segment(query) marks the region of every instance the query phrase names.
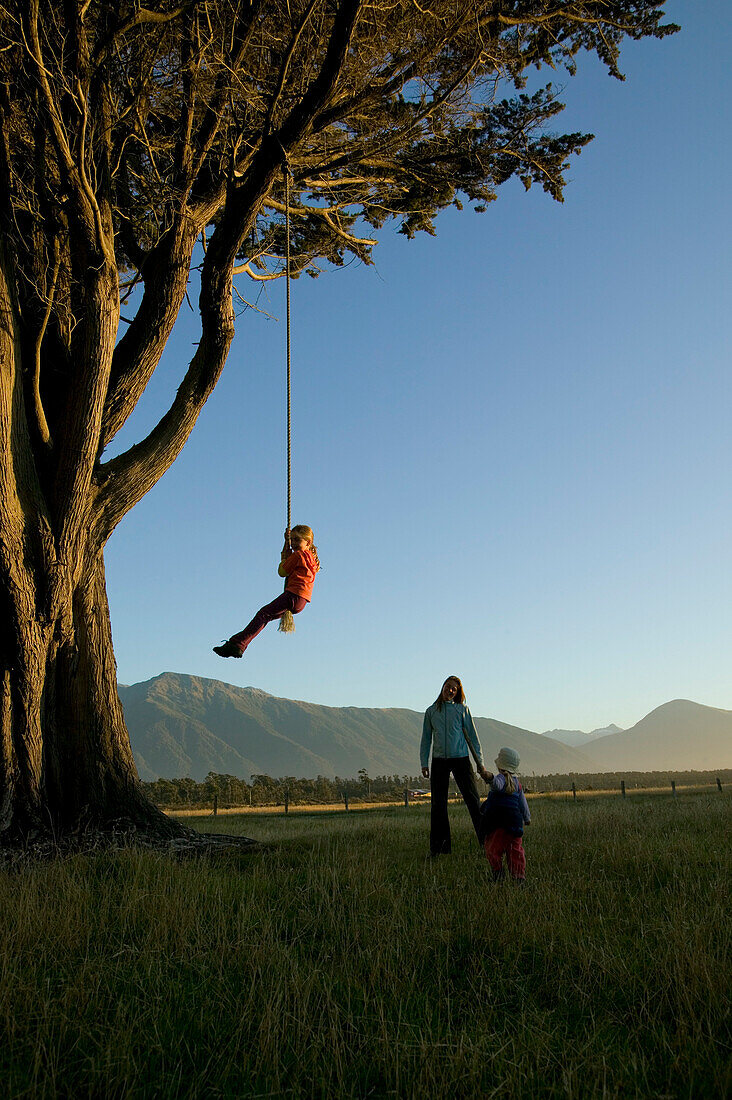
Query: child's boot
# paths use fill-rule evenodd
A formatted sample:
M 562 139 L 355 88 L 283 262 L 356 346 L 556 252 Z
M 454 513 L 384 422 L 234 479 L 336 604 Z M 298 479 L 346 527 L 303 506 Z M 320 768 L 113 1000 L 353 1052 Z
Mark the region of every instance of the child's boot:
M 243 650 L 238 646 L 227 640 L 221 644 L 213 647 L 213 652 L 214 652 L 221 657 L 226 658 L 230 657 L 239 658 L 243 657 Z

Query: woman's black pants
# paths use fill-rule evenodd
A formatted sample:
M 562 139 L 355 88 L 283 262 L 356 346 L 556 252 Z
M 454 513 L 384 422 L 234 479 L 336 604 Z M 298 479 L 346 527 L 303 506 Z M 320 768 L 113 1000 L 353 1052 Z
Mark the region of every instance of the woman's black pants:
M 456 783 L 470 814 L 477 837 L 479 833 L 480 811 L 480 802 L 474 774 L 469 757 L 447 758 L 433 757 L 431 763 L 431 816 L 430 851 L 432 855 L 449 854 L 451 850 L 451 839 L 448 812 L 448 790 L 450 774 L 454 775 Z

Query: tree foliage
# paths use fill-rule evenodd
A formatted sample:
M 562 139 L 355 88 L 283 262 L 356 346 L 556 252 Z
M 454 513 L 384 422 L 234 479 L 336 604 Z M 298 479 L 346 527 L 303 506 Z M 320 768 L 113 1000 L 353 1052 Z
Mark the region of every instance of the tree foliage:
M 234 269 L 265 279 L 282 270 L 283 161 L 291 172 L 293 269 L 315 271 L 318 260 L 340 264 L 349 253 L 367 261 L 374 242 L 365 232 L 393 218 L 405 234 L 432 230 L 437 212 L 465 199 L 480 207 L 495 200 L 497 188 L 513 176 L 561 200 L 569 157 L 582 149 L 590 135 L 546 132 L 562 107 L 551 84 L 529 95 L 523 90 L 527 71 L 544 67 L 573 71 L 579 51 L 593 51 L 616 78 L 621 40 L 668 34 L 658 2 L 639 0 L 485 2 L 481 0 L 158 0 L 147 8 L 137 0 L 6 0 L 2 16 L 2 229 L 12 249 L 27 354 L 32 366 L 32 423 L 46 450 L 57 453 L 63 448 L 69 398 L 89 402 L 104 390 L 84 465 L 100 488 L 105 514 L 100 540 L 172 458 L 192 425 L 181 406 L 200 405 L 218 374 L 232 335 L 231 280 Z M 184 294 L 195 240 L 207 238 L 201 297 L 203 339 L 177 404 L 137 456 L 151 472 L 144 478 L 133 453 L 105 466 L 98 458 L 130 414 L 158 362 Z M 93 345 L 89 272 L 106 268 L 119 273 L 122 303 L 136 284 L 144 289 L 139 310 L 108 362 Z M 77 351 L 92 336 L 87 355 Z

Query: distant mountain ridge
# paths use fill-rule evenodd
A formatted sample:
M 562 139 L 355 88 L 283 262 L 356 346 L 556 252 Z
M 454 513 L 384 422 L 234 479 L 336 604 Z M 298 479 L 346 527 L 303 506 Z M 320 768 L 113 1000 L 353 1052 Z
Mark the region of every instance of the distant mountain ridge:
M 606 727 L 595 729 L 589 733 L 579 730 L 574 730 L 556 729 L 544 732 L 542 735 L 551 738 L 569 746 L 582 748 L 590 742 L 597 738 L 617 733 L 623 732 L 621 728 L 614 724 L 612 724 Z
M 140 776 L 146 780 L 187 776 L 200 780 L 210 771 L 247 777 L 253 774 L 311 777 L 355 776 L 362 767 L 374 775 L 416 775 L 419 771 L 419 744 L 424 714 L 405 709 L 330 707 L 275 697 L 253 687 L 240 688 L 214 680 L 168 672 L 143 683 L 118 687 Z M 508 743 L 519 750 L 523 772 L 550 773 L 591 770 L 591 765 L 575 750 L 538 734 L 491 719 L 476 718 L 476 726 L 489 769 L 499 748 Z
M 278 777 L 355 776 L 362 767 L 373 775 L 417 775 L 423 713 L 397 708 L 330 707 L 275 697 L 253 687 L 241 688 L 209 679 L 167 672 L 146 682 L 118 687 L 141 779 L 190 777 L 201 781 L 209 771 L 247 778 L 255 773 Z M 675 700 L 658 707 L 627 731 L 611 726 L 597 731 L 580 747 L 565 744 L 550 734 L 538 734 L 494 719 L 474 718 L 489 769 L 500 747 L 507 744 L 519 750 L 522 774 L 578 774 L 590 772 L 700 770 L 732 767 L 732 712 L 683 700 Z
M 688 700 L 678 699 L 661 705 L 643 718 L 631 728 L 609 736 L 600 737 L 582 748 L 585 757 L 593 761 L 597 771 L 700 770 L 732 767 L 732 711 L 705 706 Z

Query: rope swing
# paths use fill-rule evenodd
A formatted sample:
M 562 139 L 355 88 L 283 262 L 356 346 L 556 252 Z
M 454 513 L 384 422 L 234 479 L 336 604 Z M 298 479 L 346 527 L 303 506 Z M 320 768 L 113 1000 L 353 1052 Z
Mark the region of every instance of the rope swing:
M 291 527 L 291 490 L 292 486 L 291 467 L 291 350 L 291 271 L 290 238 L 290 170 L 286 160 L 283 166 L 285 186 L 286 267 L 286 468 L 287 490 L 286 511 L 287 515 L 286 528 L 289 533 Z M 287 610 L 281 617 L 278 628 L 280 632 L 287 633 L 294 632 L 295 628 L 293 613 Z
M 284 167 L 285 185 L 286 254 L 286 389 L 287 443 L 287 530 L 291 529 L 291 268 L 290 245 L 290 170 L 286 163 Z

